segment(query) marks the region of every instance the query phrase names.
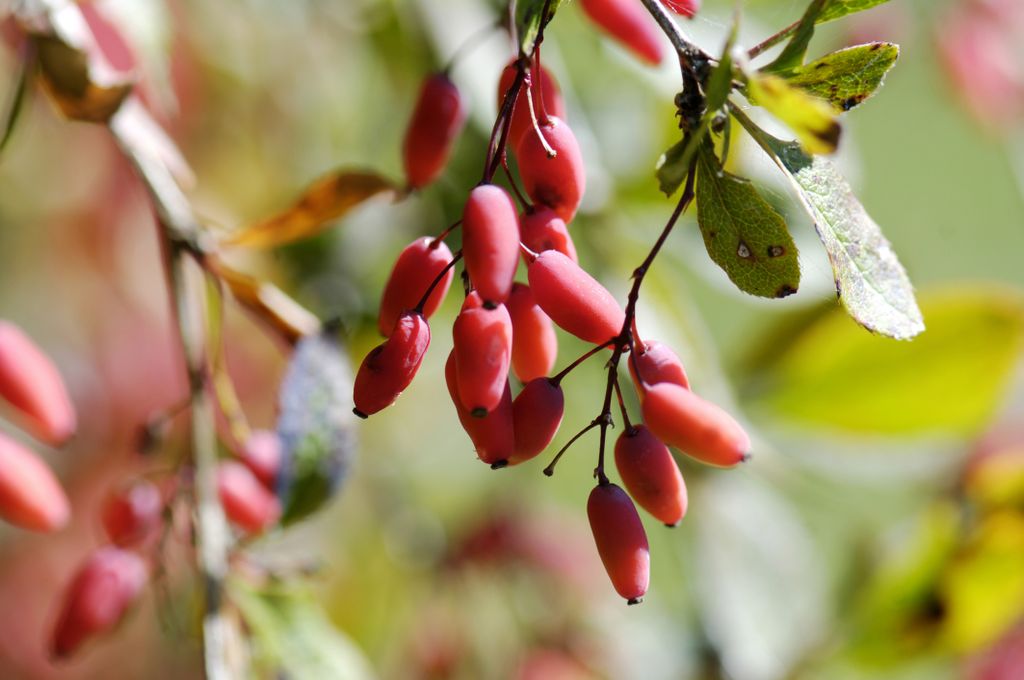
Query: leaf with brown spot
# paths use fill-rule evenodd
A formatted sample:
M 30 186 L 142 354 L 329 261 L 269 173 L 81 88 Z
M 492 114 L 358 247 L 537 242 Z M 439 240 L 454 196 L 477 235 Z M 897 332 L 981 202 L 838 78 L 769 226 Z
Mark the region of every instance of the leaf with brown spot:
M 330 222 L 344 216 L 357 206 L 376 196 L 387 193 L 396 194 L 396 187 L 394 183 L 374 172 L 354 170 L 341 170 L 316 180 L 289 209 L 244 228 L 225 240 L 225 245 L 267 248 L 277 247 L 319 234 L 329 228 Z
M 753 295 L 770 298 L 784 297 L 796 292 L 800 279 L 796 247 L 783 219 L 760 195 L 749 181 L 724 172 L 711 144 L 704 144 L 698 156 L 698 175 L 696 189 L 698 221 L 709 255 L 727 274 L 740 290 Z
M 893 43 L 877 42 L 846 48 L 826 55 L 810 63 L 776 73 L 791 85 L 830 102 L 837 110 L 846 111 L 858 105 L 873 95 L 882 83 L 885 76 L 899 58 L 899 47 Z

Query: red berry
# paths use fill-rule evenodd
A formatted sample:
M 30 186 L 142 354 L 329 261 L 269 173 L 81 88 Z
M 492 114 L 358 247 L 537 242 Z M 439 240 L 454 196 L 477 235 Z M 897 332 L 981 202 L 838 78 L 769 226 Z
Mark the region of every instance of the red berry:
M 164 502 L 162 493 L 156 485 L 146 480 L 139 480 L 113 493 L 107 499 L 101 511 L 102 522 L 107 534 L 113 543 L 120 546 L 128 546 L 141 543 L 151 536 L 161 524 Z
M 456 319 L 453 328 L 454 351 L 458 375 L 458 393 L 461 402 L 474 417 L 482 417 L 496 407 L 501 400 L 507 382 L 510 363 L 513 333 L 511 319 L 505 305 L 499 304 L 490 308 L 480 303 L 480 296 L 474 292 L 470 294 L 462 311 Z
M 548 146 L 556 153 L 555 157 L 549 156 L 538 132 L 534 130 L 528 131 L 520 140 L 516 151 L 519 162 L 519 169 L 525 191 L 534 201 L 551 208 L 568 224 L 574 217 L 585 190 L 586 178 L 582 156 L 577 140 L 567 124 L 556 116 L 549 116 L 546 122 L 541 124 L 540 129 Z
M 399 317 L 389 338 L 372 350 L 364 359 L 358 371 L 354 385 L 355 413 L 364 418 L 380 411 L 394 403 L 415 377 L 430 342 L 430 332 L 428 323 L 422 315 L 414 312 L 404 312 Z
M 593 22 L 644 61 L 654 65 L 659 64 L 663 58 L 662 37 L 659 27 L 638 0 L 580 0 L 583 10 Z
M 463 250 L 466 270 L 476 290 L 484 301 L 499 303 L 505 302 L 510 292 L 519 256 L 519 228 L 517 211 L 512 199 L 504 189 L 494 185 L 486 184 L 473 188 L 465 205 L 463 216 Z
M 447 245 L 430 237 L 422 237 L 410 244 L 402 251 L 393 268 L 383 291 L 378 321 L 378 327 L 382 335 L 389 336 L 402 312 L 414 309 L 435 279 L 451 261 L 453 256 Z M 429 319 L 441 304 L 452 282 L 454 271 L 449 269 L 428 298 L 423 310 L 424 317 Z
M 625 492 L 616 484 L 602 484 L 594 488 L 589 497 L 587 511 L 589 520 L 599 555 L 616 591 L 631 604 L 639 603 L 648 589 L 650 574 L 650 562 L 648 541 L 640 518 L 633 503 Z
M 42 441 L 57 446 L 63 444 L 76 430 L 76 415 L 61 376 L 52 362 L 17 326 L 5 321 L 0 321 L 0 396 L 21 412 L 31 433 Z
M 243 444 L 239 455 L 240 459 L 261 482 L 270 490 L 275 486 L 282 462 L 282 446 L 280 438 L 275 431 L 267 430 L 254 430 Z
M 638 425 L 624 431 L 618 438 L 615 448 L 615 463 L 626 489 L 635 501 L 655 518 L 669 526 L 676 526 L 685 515 L 687 507 L 687 490 L 679 468 L 668 448 L 643 425 Z
M 559 327 L 587 342 L 597 344 L 606 342 L 619 334 L 625 319 L 624 311 L 612 295 L 598 282 L 570 259 L 558 251 L 549 250 L 540 253 L 528 267 L 528 278 L 535 301 Z
M 565 106 L 557 81 L 551 73 L 542 67 L 532 66 L 530 76 L 530 88 L 537 120 L 542 121 L 550 114 L 565 119 Z M 529 101 L 526 94 L 526 84 L 524 83 L 519 92 L 514 108 L 507 138 L 510 148 L 515 148 L 525 132 L 532 127 L 533 123 L 529 108 Z M 513 59 L 503 70 L 499 81 L 497 101 L 498 109 L 501 109 L 506 94 L 512 85 L 518 70 L 518 59 Z
M 62 488 L 50 469 L 33 453 L 0 432 L 0 517 L 6 521 L 26 529 L 43 532 L 55 531 L 66 525 L 70 515 L 69 502 Z
M 403 160 L 409 185 L 413 188 L 422 188 L 436 179 L 442 171 L 450 155 L 453 146 L 465 122 L 467 113 L 458 90 L 445 74 L 434 74 L 424 81 L 406 133 L 403 145 Z
M 445 369 L 447 387 L 456 409 L 461 425 L 470 437 L 480 460 L 492 466 L 502 467 L 508 463 L 514 452 L 513 403 L 507 379 L 499 406 L 490 411 L 482 418 L 473 417 L 463 405 L 458 395 L 458 371 L 453 349 L 448 358 Z
M 666 382 L 689 388 L 689 382 L 683 366 L 677 355 L 666 345 L 657 341 L 647 341 L 628 357 L 627 361 L 631 377 L 638 392 L 643 398 L 644 392 L 643 385 L 653 385 L 659 383 Z
M 671 383 L 663 382 L 646 388 L 646 393 L 641 401 L 644 420 L 654 435 L 662 441 L 707 464 L 724 467 L 730 467 L 745 461 L 749 455 L 750 441 L 744 430 L 731 416 L 718 406 L 703 399 L 687 389 Z
M 264 487 L 254 474 L 243 464 L 233 461 L 224 461 L 219 464 L 217 471 L 217 484 L 219 496 L 224 512 L 229 521 L 248 533 L 260 533 L 276 522 L 280 515 L 281 509 L 277 497 Z
M 695 15 L 700 8 L 701 4 L 701 0 L 662 0 L 663 4 L 672 11 L 684 17 L 691 18 Z
M 520 237 L 523 244 L 529 249 L 537 253 L 547 250 L 556 250 L 563 253 L 573 261 L 579 263 L 575 247 L 564 221 L 551 208 L 537 207 L 522 215 L 520 219 Z
M 528 382 L 513 401 L 513 410 L 515 441 L 515 454 L 510 460 L 510 464 L 517 464 L 531 459 L 543 451 L 550 443 L 557 432 L 562 420 L 564 411 L 564 396 L 561 387 L 546 377 L 540 377 Z
M 536 378 L 549 375 L 557 355 L 557 339 L 551 319 L 536 303 L 528 285 L 515 282 L 507 304 L 512 324 L 513 333 L 512 352 L 512 368 L 519 380 L 526 383 Z
M 148 569 L 143 559 L 135 553 L 114 547 L 104 547 L 95 551 L 80 568 L 64 595 L 63 608 L 54 631 L 51 646 L 51 654 L 58 659 L 68 657 L 89 639 L 113 630 L 140 596 L 149 578 Z

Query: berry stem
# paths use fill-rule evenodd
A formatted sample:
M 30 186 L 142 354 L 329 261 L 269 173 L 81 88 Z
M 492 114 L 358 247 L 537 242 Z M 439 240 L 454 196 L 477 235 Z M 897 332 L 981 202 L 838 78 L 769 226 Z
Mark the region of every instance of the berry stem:
M 760 43 L 748 50 L 747 55 L 748 59 L 754 59 L 762 53 L 778 44 L 793 34 L 800 25 L 800 20 L 798 20 L 767 38 Z
M 424 309 L 427 301 L 435 289 L 440 283 L 448 272 L 462 259 L 463 254 L 462 250 L 458 250 L 453 256 L 452 260 L 446 264 L 431 283 L 412 311 L 422 315 Z
M 614 387 L 616 395 L 623 421 L 623 424 L 626 431 L 631 431 L 633 426 L 629 418 L 627 410 L 625 405 L 622 391 L 618 377 L 616 372 L 614 382 Z
M 566 451 L 581 437 L 589 431 L 600 424 L 599 419 L 595 419 L 570 439 L 558 452 L 548 466 L 543 469 L 543 474 L 549 477 L 553 475 L 555 467 Z
M 610 340 L 600 345 L 596 345 L 574 361 L 556 375 L 551 378 L 552 382 L 557 385 L 574 369 L 595 354 L 611 345 L 615 340 Z
M 506 154 L 502 154 L 501 163 L 512 190 L 519 203 L 521 210 L 526 211 L 531 208 L 531 204 L 524 196 L 509 167 Z
M 429 245 L 430 249 L 435 249 L 451 232 L 462 224 L 462 219 L 459 219 L 445 229 L 433 239 Z

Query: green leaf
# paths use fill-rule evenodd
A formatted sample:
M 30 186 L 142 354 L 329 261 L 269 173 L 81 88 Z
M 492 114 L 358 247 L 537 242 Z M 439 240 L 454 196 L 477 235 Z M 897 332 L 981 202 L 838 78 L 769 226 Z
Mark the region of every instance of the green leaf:
M 899 56 L 899 47 L 893 43 L 877 42 L 847 48 L 834 52 L 807 64 L 777 73 L 791 85 L 830 102 L 837 110 L 848 111 L 874 94 L 889 70 L 893 67 Z
M 290 524 L 307 516 L 321 507 L 332 495 L 347 469 L 355 444 L 354 426 L 355 418 L 351 411 L 352 378 L 348 361 L 339 343 L 325 332 L 302 339 L 297 345 L 280 391 L 277 431 L 282 441 L 283 463 L 278 488 L 283 508 L 282 524 Z
M 320 680 L 327 678 L 342 680 L 368 680 L 374 676 L 367 661 L 355 645 L 333 626 L 319 605 L 315 595 L 309 588 L 290 579 L 288 583 L 272 579 L 260 589 L 235 577 L 228 584 L 229 596 L 241 613 L 250 634 L 254 666 L 264 673 L 258 677 L 288 678 L 292 680 Z
M 547 0 L 524 0 L 517 6 L 517 27 L 520 38 L 520 48 L 523 54 L 529 56 L 533 54 L 540 31 L 542 26 L 546 25 L 554 16 L 562 0 L 551 0 L 548 12 L 544 16 L 544 7 Z
M 732 51 L 738 35 L 739 16 L 737 12 L 733 17 L 730 31 L 726 38 L 718 63 L 713 69 L 708 77 L 705 88 L 705 94 L 707 110 L 712 115 L 724 105 L 731 90 L 734 77 L 734 69 L 732 57 Z
M 797 66 L 802 64 L 810 41 L 814 33 L 814 28 L 823 9 L 828 0 L 812 0 L 797 26 L 790 41 L 779 55 L 773 62 L 762 69 L 767 72 L 774 72 Z
M 836 113 L 828 103 L 788 84 L 785 80 L 776 75 L 754 73 L 749 75 L 747 95 L 751 102 L 764 108 L 790 128 L 796 135 L 805 149 L 811 154 L 827 154 L 833 152 L 837 147 L 841 132 L 841 127 L 836 117 Z
M 701 124 L 697 134 L 687 136 L 682 140 L 667 150 L 659 159 L 656 169 L 656 173 L 660 190 L 667 196 L 673 195 L 678 189 L 686 177 L 700 142 L 706 134 L 708 127 Z
M 795 293 L 799 285 L 800 275 L 796 246 L 787 230 L 784 219 L 761 197 L 749 181 L 732 175 L 723 170 L 710 144 L 704 143 L 698 155 L 698 174 L 696 192 L 699 225 L 709 255 L 726 273 L 740 290 L 759 297 L 780 298 Z
M 922 296 L 922 307 L 930 329 L 912 343 L 896 343 L 861 331 L 837 311 L 826 314 L 789 342 L 778 357 L 770 362 L 759 380 L 760 396 L 752 398 L 755 404 L 791 421 L 833 429 L 881 435 L 944 434 L 971 436 L 986 427 L 996 411 L 1024 345 L 1024 296 L 999 289 L 978 288 Z
M 868 330 L 897 339 L 908 339 L 922 332 L 924 325 L 909 278 L 879 227 L 862 206 L 843 177 L 829 159 L 819 156 L 810 157 L 794 142 L 787 143 L 772 137 L 758 128 L 748 129 L 790 179 L 826 250 L 832 267 L 839 299 L 853 318 Z M 748 119 L 738 118 L 745 126 L 752 125 Z
M 847 15 L 863 11 L 888 2 L 890 0 L 828 0 L 826 4 L 817 17 L 817 23 L 821 24 L 830 21 L 841 18 Z

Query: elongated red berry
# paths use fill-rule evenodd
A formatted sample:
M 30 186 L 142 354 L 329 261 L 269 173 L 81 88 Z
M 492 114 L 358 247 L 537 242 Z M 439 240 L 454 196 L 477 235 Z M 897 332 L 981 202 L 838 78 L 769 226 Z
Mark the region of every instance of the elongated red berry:
M 15 324 L 0 320 L 0 398 L 6 400 L 20 412 L 29 431 L 40 440 L 56 446 L 63 444 L 76 430 L 76 414 L 67 392 L 64 382 L 52 361 Z
M 649 587 L 650 561 L 648 541 L 642 523 L 634 505 L 627 494 L 618 486 L 610 483 L 596 486 L 589 496 L 587 510 L 589 520 L 599 555 L 616 591 L 631 604 L 639 603 Z
M 523 244 L 529 249 L 537 253 L 547 250 L 559 250 L 573 261 L 578 263 L 577 253 L 573 242 L 564 221 L 550 208 L 539 206 L 520 216 L 520 237 Z
M 656 23 L 638 0 L 580 0 L 581 6 L 590 19 L 608 34 L 634 53 L 640 59 L 653 65 L 659 64 L 663 57 L 663 49 L 662 36 Z
M 275 523 L 280 516 L 281 510 L 279 501 L 244 464 L 234 461 L 223 461 L 217 467 L 217 483 L 219 498 L 225 514 L 229 521 L 247 533 L 260 533 Z
M 557 339 L 551 319 L 536 303 L 528 285 L 515 282 L 507 305 L 512 324 L 513 333 L 512 354 L 512 367 L 516 376 L 524 383 L 540 377 L 549 375 L 557 357 Z
M 372 350 L 364 359 L 356 375 L 353 392 L 356 415 L 365 418 L 391 405 L 413 380 L 429 345 L 430 333 L 428 322 L 422 315 L 414 312 L 404 312 L 399 317 L 388 339 Z
M 453 258 L 451 251 L 443 241 L 437 241 L 430 237 L 422 237 L 409 244 L 402 252 L 396 262 L 387 281 L 382 295 L 378 320 L 378 327 L 382 335 L 389 336 L 402 312 L 414 309 L 431 285 Z M 450 268 L 428 297 L 423 309 L 424 318 L 429 319 L 441 304 L 451 285 L 454 271 Z
M 680 360 L 670 347 L 657 341 L 647 341 L 627 358 L 630 374 L 637 391 L 641 398 L 646 394 L 642 386 L 666 382 L 689 388 L 689 382 L 684 368 Z
M 68 521 L 70 514 L 70 505 L 62 488 L 49 467 L 32 452 L 0 432 L 0 518 L 19 527 L 40 532 L 49 532 L 62 528 Z
M 698 460 L 715 466 L 730 467 L 743 462 L 749 455 L 750 441 L 748 436 L 736 420 L 721 408 L 678 385 L 665 382 L 647 387 L 642 403 L 643 420 L 657 438 Z
M 513 409 L 515 440 L 515 452 L 509 463 L 514 465 L 529 460 L 541 453 L 551 442 L 558 430 L 564 414 L 564 396 L 561 387 L 546 377 L 539 377 L 527 383 L 513 401 Z
M 102 522 L 107 535 L 114 544 L 121 546 L 135 545 L 143 542 L 155 533 L 162 521 L 162 515 L 165 504 L 160 489 L 154 484 L 146 480 L 139 480 L 113 492 L 106 500 L 101 511 Z
M 565 119 L 565 107 L 563 98 L 556 79 L 547 69 L 533 65 L 530 71 L 530 90 L 537 120 L 542 121 L 550 114 Z M 524 83 L 515 102 L 507 140 L 510 148 L 515 149 L 522 136 L 533 124 L 526 92 L 526 84 Z M 514 82 L 518 69 L 518 59 L 513 59 L 503 70 L 499 80 L 497 101 L 498 109 L 502 107 L 506 94 Z
M 663 4 L 672 11 L 684 17 L 691 18 L 699 11 L 701 4 L 701 0 L 662 0 Z
M 445 372 L 447 386 L 461 424 L 473 443 L 476 453 L 481 461 L 494 467 L 506 467 L 514 452 L 513 402 L 510 388 L 506 380 L 501 400 L 497 406 L 481 418 L 473 417 L 463 405 L 458 395 L 458 371 L 454 349 L 450 354 L 446 363 Z
M 136 553 L 115 547 L 105 547 L 97 550 L 88 558 L 78 571 L 64 595 L 62 609 L 51 640 L 51 653 L 56 658 L 65 658 L 72 655 L 84 642 L 114 630 L 139 598 L 149 578 L 148 568 L 144 560 Z
M 403 161 L 408 182 L 411 188 L 421 188 L 434 181 L 444 169 L 455 142 L 464 125 L 467 113 L 460 94 L 453 82 L 444 74 L 434 74 L 424 81 L 407 130 L 403 146 Z
M 615 448 L 615 463 L 624 484 L 631 497 L 643 508 L 660 521 L 669 526 L 676 526 L 685 515 L 687 507 L 687 490 L 679 468 L 667 446 L 654 436 L 648 428 L 641 424 L 626 430 L 619 436 Z
M 254 430 L 243 444 L 239 453 L 239 460 L 269 489 L 273 489 L 281 469 L 282 461 L 282 447 L 281 440 L 277 432 L 270 430 Z
M 474 292 L 470 294 L 453 326 L 453 337 L 454 351 L 458 373 L 458 392 L 461 402 L 474 417 L 482 417 L 497 406 L 501 400 L 507 382 L 511 358 L 513 333 L 511 318 L 505 305 L 501 304 L 491 307 L 481 304 L 479 295 Z
M 475 187 L 471 192 L 463 211 L 463 251 L 466 270 L 476 290 L 484 301 L 499 303 L 506 301 L 511 289 L 519 255 L 519 232 L 518 215 L 512 199 L 504 189 L 495 185 L 486 184 Z
M 538 129 L 528 131 L 522 137 L 516 150 L 523 186 L 531 199 L 554 210 L 567 224 L 571 222 L 583 197 L 586 184 L 586 176 L 581 152 L 577 140 L 568 125 L 558 117 L 550 116 Z M 552 157 L 541 140 L 540 134 L 556 155 Z
M 561 328 L 585 341 L 596 344 L 605 342 L 619 334 L 625 319 L 624 311 L 612 295 L 598 282 L 570 259 L 558 251 L 550 250 L 540 253 L 528 267 L 528 278 L 534 299 L 544 312 Z

